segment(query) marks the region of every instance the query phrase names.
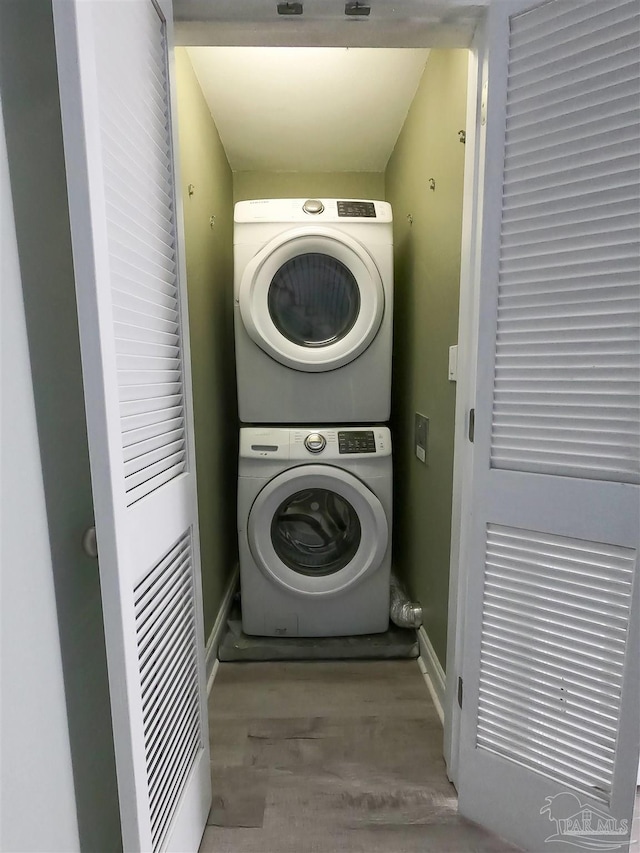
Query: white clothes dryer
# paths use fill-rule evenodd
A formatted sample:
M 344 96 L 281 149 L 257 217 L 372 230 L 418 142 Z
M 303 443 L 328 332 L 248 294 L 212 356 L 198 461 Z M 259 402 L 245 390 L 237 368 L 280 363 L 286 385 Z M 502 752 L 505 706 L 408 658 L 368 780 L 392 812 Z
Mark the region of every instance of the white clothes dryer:
M 384 632 L 388 629 L 391 555 L 392 469 L 391 442 L 389 428 L 348 426 L 331 428 L 241 427 L 238 492 L 238 523 L 243 630 L 249 635 L 324 637 Z
M 338 423 L 387 421 L 390 413 L 393 288 L 393 244 L 391 207 L 387 202 L 301 199 L 239 201 L 234 208 L 234 320 L 239 416 L 242 423 Z

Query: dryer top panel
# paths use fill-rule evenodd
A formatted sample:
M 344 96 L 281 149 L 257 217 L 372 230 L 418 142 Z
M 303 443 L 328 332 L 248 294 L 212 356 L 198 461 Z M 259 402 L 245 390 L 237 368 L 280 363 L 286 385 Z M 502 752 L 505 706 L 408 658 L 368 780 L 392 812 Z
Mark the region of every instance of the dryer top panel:
M 384 201 L 355 199 L 262 199 L 242 201 L 235 204 L 234 223 L 278 223 L 287 224 L 316 222 L 329 223 L 345 223 L 354 222 L 371 224 L 392 223 L 392 213 L 390 204 Z
M 388 428 L 381 426 L 342 426 L 338 427 L 299 427 L 289 428 L 267 427 L 246 427 L 240 429 L 240 458 L 303 460 L 320 462 L 344 460 L 346 456 L 384 457 L 391 455 L 391 436 Z

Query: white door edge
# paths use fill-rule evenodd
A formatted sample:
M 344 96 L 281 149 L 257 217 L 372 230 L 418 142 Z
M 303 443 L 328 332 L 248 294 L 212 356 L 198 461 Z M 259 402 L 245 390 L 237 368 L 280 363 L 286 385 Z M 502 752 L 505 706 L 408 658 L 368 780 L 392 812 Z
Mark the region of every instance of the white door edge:
M 485 31 L 482 25 L 476 33 L 469 57 L 467 100 L 465 157 L 458 339 L 458 368 L 455 413 L 454 455 L 447 647 L 445 672 L 446 686 L 444 701 L 444 755 L 448 776 L 455 786 L 458 772 L 460 720 L 458 700 L 458 675 L 461 671 L 461 656 L 463 645 L 463 616 L 466 603 L 464 566 L 468 564 L 464 552 L 465 539 L 464 530 L 468 520 L 473 454 L 473 445 L 469 440 L 469 411 L 474 406 L 478 325 L 479 246 L 482 224 L 482 198 L 484 174 L 482 156 L 486 142 L 482 118 L 483 87 L 486 80 Z

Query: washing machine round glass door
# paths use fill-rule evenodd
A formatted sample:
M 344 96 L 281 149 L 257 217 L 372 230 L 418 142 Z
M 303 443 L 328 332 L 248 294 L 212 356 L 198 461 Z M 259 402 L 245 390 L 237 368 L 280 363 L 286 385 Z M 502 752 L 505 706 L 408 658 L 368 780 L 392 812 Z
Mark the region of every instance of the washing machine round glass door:
M 344 366 L 363 352 L 378 332 L 384 311 L 384 291 L 378 268 L 364 247 L 345 233 L 319 228 L 301 228 L 286 232 L 269 243 L 247 266 L 240 285 L 239 302 L 242 319 L 249 335 L 262 349 L 279 362 L 295 369 L 311 372 L 329 371 Z
M 250 512 L 248 527 L 249 544 L 254 559 L 263 573 L 289 591 L 307 595 L 334 595 L 357 583 L 380 566 L 385 555 L 389 538 L 388 524 L 384 510 L 377 496 L 357 478 L 346 471 L 326 465 L 304 465 L 283 472 L 268 483 L 257 496 Z

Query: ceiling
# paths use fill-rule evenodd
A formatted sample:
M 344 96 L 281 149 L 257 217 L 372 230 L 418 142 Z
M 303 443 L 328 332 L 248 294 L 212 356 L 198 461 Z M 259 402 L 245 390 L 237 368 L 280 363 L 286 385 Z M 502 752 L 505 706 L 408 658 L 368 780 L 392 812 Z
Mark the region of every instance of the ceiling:
M 232 171 L 300 171 L 311 172 L 384 171 L 418 86 L 429 53 L 428 49 L 257 47 L 189 47 L 188 53 L 217 127 Z
M 491 0 L 363 0 L 370 8 L 370 15 L 349 16 L 345 14 L 345 0 L 302 0 L 303 14 L 278 16 L 276 0 L 173 0 L 176 42 L 180 45 L 210 45 L 388 47 L 435 47 L 444 48 L 469 47 L 476 27 Z

